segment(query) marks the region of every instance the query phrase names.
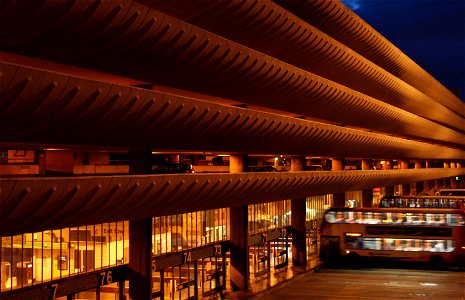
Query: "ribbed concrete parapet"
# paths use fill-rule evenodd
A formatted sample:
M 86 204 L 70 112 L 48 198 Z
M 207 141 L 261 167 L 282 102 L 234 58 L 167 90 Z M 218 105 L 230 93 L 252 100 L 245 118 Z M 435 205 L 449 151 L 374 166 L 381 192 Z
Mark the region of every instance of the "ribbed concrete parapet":
M 98 176 L 58 178 L 22 178 L 0 179 L 2 198 L 0 214 L 0 235 L 8 235 L 82 225 L 183 213 L 208 209 L 237 206 L 310 196 L 344 192 L 398 184 L 465 175 L 465 169 L 420 169 L 377 171 L 321 171 L 219 174 Z

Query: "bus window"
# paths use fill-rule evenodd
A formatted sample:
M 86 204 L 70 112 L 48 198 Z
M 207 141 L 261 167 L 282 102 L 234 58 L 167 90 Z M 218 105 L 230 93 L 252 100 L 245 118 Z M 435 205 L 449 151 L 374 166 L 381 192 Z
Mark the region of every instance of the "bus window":
M 384 241 L 383 246 L 383 250 L 394 250 L 395 248 L 395 239 L 385 238 Z
M 465 225 L 465 221 L 463 216 L 458 214 L 451 214 L 450 217 L 450 225 L 455 226 Z
M 434 247 L 433 246 L 434 252 L 447 252 L 451 250 L 446 246 L 447 244 L 447 242 L 442 240 L 438 241 L 433 241 Z
M 393 207 L 404 208 L 402 207 L 419 208 L 453 208 L 455 209 L 464 207 L 465 200 L 465 196 L 441 196 L 386 196 L 381 199 L 379 206 L 384 208 Z
M 381 238 L 365 238 L 363 242 L 363 249 L 374 250 L 381 250 L 381 247 L 382 243 Z
M 335 213 L 336 215 L 336 213 L 332 211 L 328 212 L 324 215 L 325 219 L 328 223 L 336 223 Z
M 423 245 L 421 244 L 423 244 L 422 240 L 416 239 L 412 240 L 411 241 L 411 246 L 409 250 L 412 251 L 422 251 L 423 249 Z

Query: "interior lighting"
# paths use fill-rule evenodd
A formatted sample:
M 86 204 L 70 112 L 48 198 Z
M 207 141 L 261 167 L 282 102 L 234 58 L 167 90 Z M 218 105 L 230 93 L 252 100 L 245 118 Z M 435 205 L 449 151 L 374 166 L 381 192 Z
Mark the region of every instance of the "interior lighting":
M 438 286 L 438 284 L 434 283 L 420 283 L 420 285 L 425 286 Z
M 361 236 L 361 233 L 347 233 L 344 235 L 348 236 L 357 237 Z

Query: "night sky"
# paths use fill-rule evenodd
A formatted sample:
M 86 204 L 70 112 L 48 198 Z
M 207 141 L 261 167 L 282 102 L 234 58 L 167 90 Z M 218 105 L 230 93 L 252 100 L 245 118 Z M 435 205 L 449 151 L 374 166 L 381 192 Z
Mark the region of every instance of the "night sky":
M 465 0 L 340 0 L 363 19 L 446 87 L 459 93 L 459 97 L 465 102 Z

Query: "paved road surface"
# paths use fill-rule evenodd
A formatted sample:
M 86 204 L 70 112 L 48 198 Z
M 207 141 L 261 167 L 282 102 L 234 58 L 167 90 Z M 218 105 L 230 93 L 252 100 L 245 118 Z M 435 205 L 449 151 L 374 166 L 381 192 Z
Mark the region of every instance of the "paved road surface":
M 365 268 L 359 269 L 337 268 L 323 268 L 311 273 L 307 273 L 255 296 L 254 299 L 270 300 L 315 299 L 347 300 L 354 299 L 378 299 L 382 300 L 417 299 L 456 300 L 465 300 L 465 271 L 442 271 L 398 269 Z

